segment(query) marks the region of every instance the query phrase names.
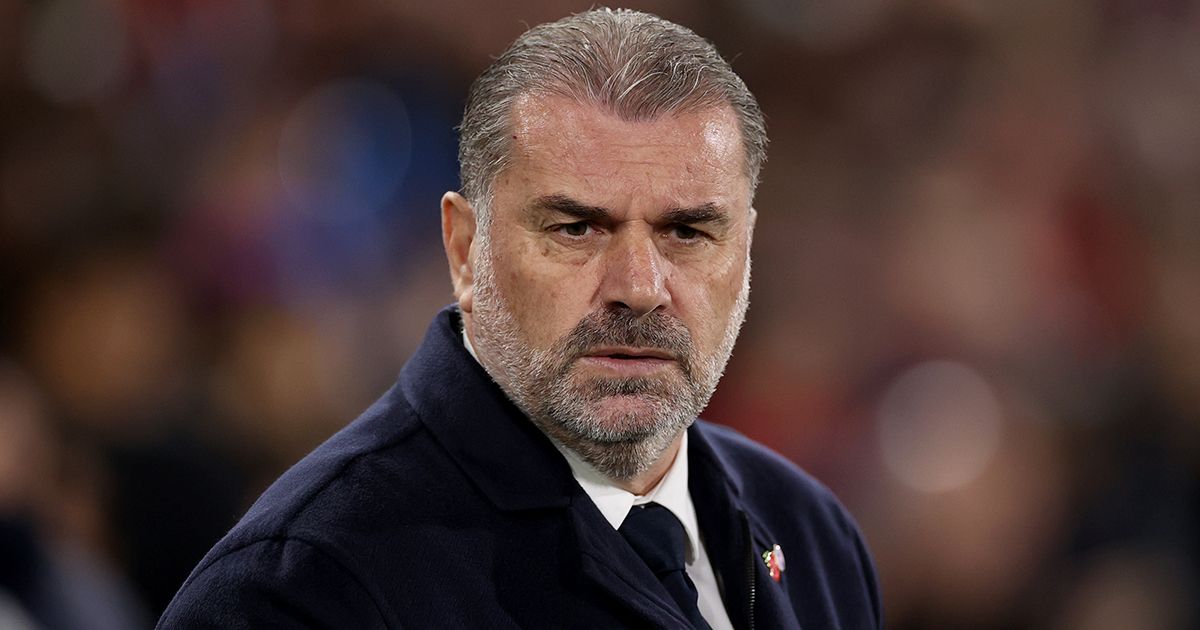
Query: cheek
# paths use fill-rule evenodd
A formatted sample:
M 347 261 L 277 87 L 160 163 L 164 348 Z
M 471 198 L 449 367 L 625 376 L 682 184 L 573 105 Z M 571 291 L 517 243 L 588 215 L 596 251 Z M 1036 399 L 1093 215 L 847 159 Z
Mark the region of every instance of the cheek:
M 497 258 L 496 271 L 497 281 L 514 315 L 532 343 L 541 348 L 547 348 L 573 328 L 587 313 L 586 281 L 579 269 L 567 269 L 546 262 L 535 246 L 506 253 Z
M 742 288 L 746 262 L 735 260 L 723 260 L 720 264 L 711 266 L 704 270 L 697 270 L 680 274 L 677 289 L 673 292 L 676 306 L 695 337 L 695 342 L 708 351 L 723 342 L 726 327 L 733 316 L 738 296 Z

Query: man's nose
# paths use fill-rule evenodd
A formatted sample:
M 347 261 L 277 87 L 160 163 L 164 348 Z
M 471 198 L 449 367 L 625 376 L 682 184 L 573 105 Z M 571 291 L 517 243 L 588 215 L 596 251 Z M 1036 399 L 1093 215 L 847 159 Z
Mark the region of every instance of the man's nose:
M 641 316 L 668 305 L 671 299 L 667 286 L 666 270 L 669 264 L 656 246 L 653 233 L 648 234 L 632 231 L 616 235 L 606 251 L 604 263 L 605 267 L 601 295 L 606 304 L 624 306 Z

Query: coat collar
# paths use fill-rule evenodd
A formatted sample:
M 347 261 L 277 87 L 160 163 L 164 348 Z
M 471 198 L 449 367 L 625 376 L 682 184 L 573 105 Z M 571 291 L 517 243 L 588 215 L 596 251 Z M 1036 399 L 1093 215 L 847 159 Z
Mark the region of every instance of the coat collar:
M 479 364 L 469 355 L 460 338 L 460 317 L 456 307 L 450 306 L 440 311 L 427 331 L 424 341 L 400 374 L 400 385 L 406 398 L 419 418 L 462 470 L 495 506 L 505 511 L 568 506 L 573 493 L 582 492 L 574 482 L 567 464 L 548 439 L 506 396 Z

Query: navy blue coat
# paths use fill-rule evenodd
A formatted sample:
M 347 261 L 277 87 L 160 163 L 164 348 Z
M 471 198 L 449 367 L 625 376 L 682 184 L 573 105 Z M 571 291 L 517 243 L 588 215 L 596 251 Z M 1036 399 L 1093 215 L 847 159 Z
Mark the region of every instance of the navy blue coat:
M 160 628 L 678 628 L 687 626 L 661 585 L 575 482 L 567 463 L 543 434 L 507 399 L 461 344 L 457 312 L 452 307 L 440 312 L 396 385 L 360 417 L 285 473 L 196 567 L 159 621 Z M 788 461 L 727 428 L 699 421 L 689 429 L 690 491 L 730 617 L 737 628 L 876 628 L 881 626 L 880 603 L 872 564 L 855 524 L 829 491 Z M 778 543 L 787 562 L 780 582 L 773 581 L 761 554 Z

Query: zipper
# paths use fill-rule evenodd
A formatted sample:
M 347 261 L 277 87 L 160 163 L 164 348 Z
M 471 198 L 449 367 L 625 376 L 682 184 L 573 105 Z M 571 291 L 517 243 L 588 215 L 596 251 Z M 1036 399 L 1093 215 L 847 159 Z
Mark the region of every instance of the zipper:
M 749 588 L 748 597 L 748 630 L 754 630 L 755 624 L 756 580 L 756 565 L 757 557 L 755 553 L 753 538 L 751 534 L 749 520 L 747 515 L 744 511 L 740 512 L 743 528 L 743 533 L 746 543 L 746 575 Z

